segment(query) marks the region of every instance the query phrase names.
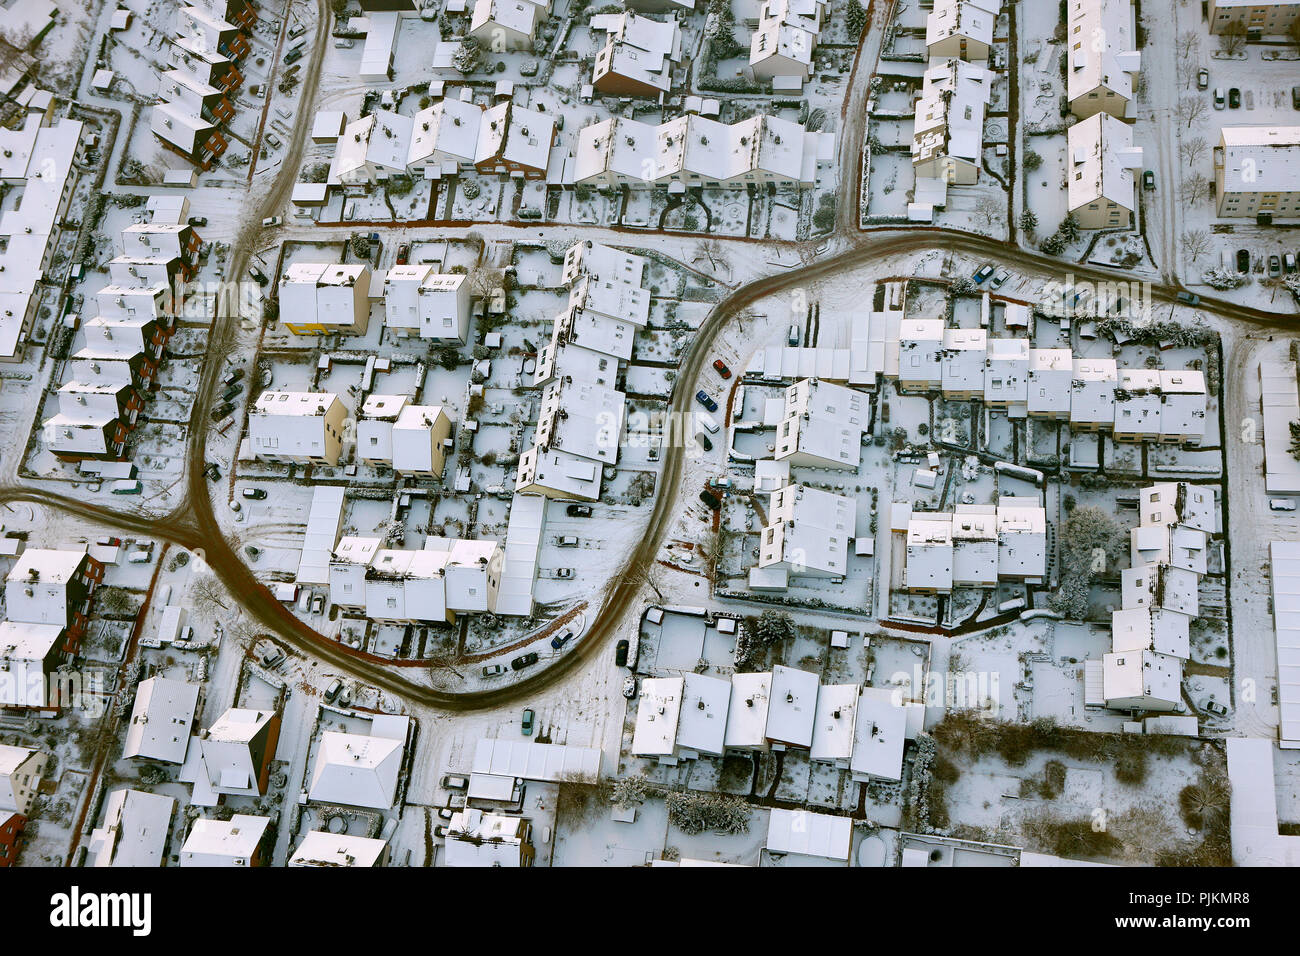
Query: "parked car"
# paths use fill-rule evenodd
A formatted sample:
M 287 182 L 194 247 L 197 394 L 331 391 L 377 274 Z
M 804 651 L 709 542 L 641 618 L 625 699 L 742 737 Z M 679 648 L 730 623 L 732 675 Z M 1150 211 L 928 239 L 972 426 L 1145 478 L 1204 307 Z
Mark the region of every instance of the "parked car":
M 448 775 L 444 775 L 441 782 L 441 786 L 445 789 L 454 790 L 463 790 L 468 788 L 468 779 L 463 775 Z
M 555 650 L 561 650 L 574 636 L 573 631 L 567 631 L 564 635 L 555 637 L 551 639 L 551 647 Z
M 274 668 L 286 659 L 285 652 L 272 642 L 264 640 L 259 642 L 256 647 L 259 662 L 266 668 Z
M 1228 708 L 1221 703 L 1212 699 L 1207 699 L 1201 703 L 1201 709 L 1208 713 L 1218 717 L 1225 717 L 1228 713 Z
M 272 217 L 267 217 L 262 220 L 262 227 L 273 227 L 283 225 L 283 218 L 279 216 L 270 216 Z
M 208 462 L 203 472 L 203 474 L 211 480 L 218 481 L 221 479 L 221 472 L 218 466 L 215 462 Z
M 195 227 L 205 227 L 208 223 L 207 218 L 202 216 L 191 216 L 188 221 L 190 226 Z
M 354 42 L 353 38 L 344 37 L 346 38 L 342 38 L 336 39 L 334 45 L 336 49 L 350 49 L 354 46 Z
M 216 423 L 221 421 L 233 413 L 235 409 L 235 405 L 228 401 L 215 408 L 211 415 L 212 422 Z
M 559 536 L 556 540 L 557 547 L 578 547 L 579 543 L 577 536 L 569 535 Z
M 1278 254 L 1273 254 L 1268 257 L 1267 264 L 1268 274 L 1270 278 L 1279 278 L 1282 272 L 1281 263 L 1281 258 Z
M 434 836 L 437 838 L 445 838 L 449 832 L 449 827 L 445 825 L 437 825 L 434 829 Z
M 222 395 L 223 402 L 229 402 L 241 393 L 243 388 L 242 383 L 236 383 L 226 388 Z
M 267 493 L 264 489 L 258 488 L 244 488 L 242 491 L 242 496 L 247 499 L 258 500 L 262 500 L 267 497 Z
M 706 489 L 701 491 L 700 496 L 700 500 L 712 510 L 716 511 L 720 509 L 721 505 L 721 500 Z
M 1294 500 L 1287 498 L 1274 498 L 1269 500 L 1269 508 L 1274 511 L 1291 512 L 1295 511 L 1297 506 Z
M 634 698 L 637 693 L 637 682 L 635 676 L 629 675 L 624 679 L 622 691 L 623 696 L 628 699 Z
M 407 264 L 409 256 L 410 248 L 409 243 L 403 243 L 398 246 L 396 254 L 396 264 L 401 265 Z
M 998 289 L 1010 278 L 1011 274 L 1008 269 L 999 269 L 990 281 L 990 287 L 995 290 Z
M 1224 109 L 1226 104 L 1224 92 L 1222 86 L 1215 89 L 1213 96 L 1213 105 L 1216 110 L 1220 110 Z
M 716 401 L 710 397 L 706 391 L 700 390 L 695 396 L 697 401 L 710 412 L 716 412 L 719 407 Z
M 1177 300 L 1182 303 L 1192 306 L 1199 305 L 1200 301 L 1198 295 L 1186 292 L 1179 292 L 1177 295 Z
M 562 580 L 568 580 L 574 578 L 574 569 L 570 568 L 557 568 L 554 573 L 554 578 Z
M 991 263 L 986 263 L 973 274 L 973 280 L 977 285 L 981 284 L 991 276 L 995 270 L 995 266 Z
M 706 452 L 713 450 L 713 445 L 707 436 L 701 433 L 698 437 L 703 448 Z
M 1228 90 L 1228 106 L 1232 109 L 1236 109 L 1240 107 L 1241 101 L 1241 96 L 1239 88 L 1233 87 Z
M 1208 69 L 1202 67 L 1198 72 L 1197 85 L 1199 89 L 1203 90 L 1208 89 L 1210 77 Z
M 316 614 L 321 614 L 324 609 L 324 596 L 321 594 L 317 594 L 313 599 L 311 605 L 311 613 Z
M 1153 170 L 1146 170 L 1143 174 L 1143 188 L 1146 190 L 1154 190 L 1156 186 L 1155 176 Z
M 486 679 L 502 675 L 507 672 L 507 668 L 503 665 L 497 664 L 492 664 L 482 667 L 481 672 L 481 676 Z
M 343 687 L 341 679 L 335 678 L 327 688 L 324 693 L 324 700 L 328 703 L 332 703 L 339 695 Z
M 714 359 L 713 366 L 723 379 L 729 379 L 732 373 L 728 366 L 720 359 Z
M 250 264 L 248 268 L 249 275 L 261 286 L 266 286 L 269 281 L 267 277 L 256 265 Z
M 531 708 L 527 708 L 522 712 L 521 727 L 521 733 L 526 736 L 531 736 L 534 724 L 534 712 Z
M 1249 273 L 1251 261 L 1249 252 L 1245 249 L 1239 249 L 1236 254 L 1236 265 L 1238 273 Z
M 520 671 L 534 664 L 538 661 L 538 654 L 531 652 L 511 660 L 511 669 L 515 671 Z
M 1283 257 L 1283 264 L 1284 272 L 1291 275 L 1297 271 L 1296 255 L 1292 252 L 1286 252 Z
M 616 646 L 616 666 L 623 667 L 627 665 L 629 650 L 629 642 L 625 639 L 621 639 Z
M 587 505 L 582 505 L 572 504 L 566 507 L 566 514 L 571 517 L 590 517 L 593 512 L 591 506 Z
M 245 373 L 243 368 L 237 368 L 232 370 L 222 378 L 221 383 L 224 386 L 230 386 L 243 378 Z

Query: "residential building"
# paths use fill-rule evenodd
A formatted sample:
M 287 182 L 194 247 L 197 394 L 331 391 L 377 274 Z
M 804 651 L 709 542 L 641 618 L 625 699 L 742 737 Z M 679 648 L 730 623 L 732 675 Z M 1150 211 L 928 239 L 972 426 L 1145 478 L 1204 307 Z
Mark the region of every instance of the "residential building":
M 176 800 L 170 797 L 127 788 L 119 788 L 111 791 L 106 799 L 103 824 L 92 832 L 88 847 L 88 864 L 95 867 L 160 867 L 164 862 Z
M 236 814 L 227 821 L 200 818 L 196 820 L 181 850 L 179 864 L 183 867 L 248 867 L 260 865 L 262 859 L 258 848 L 271 821 L 267 817 Z
M 16 866 L 21 849 L 20 841 L 27 819 L 25 815 L 8 811 L 0 811 L 0 868 Z
M 1142 607 L 1112 610 L 1112 651 L 1124 652 L 1149 650 L 1178 658 L 1187 659 L 1190 655 L 1189 616 L 1172 611 Z
M 678 728 L 683 708 L 684 677 L 652 678 L 643 678 L 639 689 L 636 720 L 630 753 L 634 756 L 654 758 L 664 764 L 672 765 L 678 762 L 677 740 Z
M 362 610 L 369 619 L 397 623 L 452 623 L 458 613 L 496 612 L 505 554 L 496 540 L 452 539 L 428 536 L 421 550 L 381 548 L 381 539 L 346 536 L 339 541 L 329 568 L 330 602 L 341 607 Z
M 983 403 L 994 408 L 1006 410 L 1010 416 L 1022 416 L 1027 413 L 1028 391 L 1028 376 L 1030 361 L 1030 342 L 1026 339 L 995 338 L 987 341 Z
M 651 295 L 648 290 L 617 278 L 603 279 L 586 273 L 574 279 L 570 288 L 569 309 L 579 309 L 609 318 L 627 321 L 640 328 L 648 324 Z
M 1160 371 L 1160 425 L 1159 440 L 1165 443 L 1198 444 L 1206 433 L 1207 395 L 1204 373 L 1194 369 L 1167 369 Z
M 942 383 L 944 324 L 943 319 L 905 319 L 900 323 L 899 336 L 899 359 L 898 386 L 900 391 L 927 392 L 938 391 Z
M 1131 227 L 1136 206 L 1136 171 L 1142 167 L 1143 148 L 1132 146 L 1133 126 L 1104 111 L 1092 114 L 1067 130 L 1067 149 L 1069 164 L 1067 171 L 1068 208 L 1083 229 L 1126 229 Z
M 776 78 L 791 78 L 799 85 L 810 78 L 813 67 L 813 57 L 822 24 L 825 4 L 820 0 L 763 0 L 759 7 L 758 25 L 751 37 L 749 61 L 752 74 L 756 82 L 776 81 L 773 88 L 791 88 L 782 85 Z
M 772 493 L 768 514 L 768 521 L 762 530 L 758 567 L 763 568 L 779 568 L 795 576 L 821 577 L 834 579 L 843 578 L 847 572 L 848 544 L 856 529 L 856 503 L 854 499 L 799 485 L 788 485 Z
M 779 855 L 792 854 L 830 859 L 847 863 L 852 845 L 853 821 L 849 816 L 837 816 L 804 810 L 788 810 L 775 808 L 770 811 L 769 825 L 765 849 L 770 854 Z
M 820 682 L 816 674 L 776 664 L 772 673 L 765 734 L 770 749 L 783 750 L 791 747 L 808 750 L 811 746 L 816 716 L 816 706 Z
M 1031 584 L 1042 583 L 1047 573 L 1047 539 L 1046 512 L 1037 498 L 1002 496 L 998 502 L 996 512 L 998 532 L 998 571 L 1000 579 L 1019 581 Z
M 1135 650 L 1107 653 L 1103 659 L 1103 691 L 1107 708 L 1122 710 L 1153 711 L 1175 711 L 1183 709 L 1181 684 L 1183 671 L 1182 659 L 1148 650 Z
M 1295 0 L 1207 0 L 1207 16 L 1211 34 L 1222 34 L 1237 23 L 1245 26 L 1248 40 L 1256 41 L 1265 36 L 1288 36 L 1294 24 L 1300 17 L 1300 3 Z
M 6 576 L 5 599 L 9 621 L 37 624 L 54 624 L 66 630 L 63 650 L 70 654 L 76 653 L 87 625 L 93 591 L 103 579 L 104 565 L 84 551 L 35 548 L 27 547 Z
M 483 111 L 479 105 L 456 98 L 444 97 L 413 116 L 412 130 L 406 163 L 410 174 L 427 178 L 437 178 L 473 168 Z
M 444 468 L 446 443 L 451 439 L 452 423 L 444 406 L 424 406 L 410 404 L 406 395 L 384 395 L 371 393 L 362 407 L 362 418 L 356 425 L 356 456 L 370 465 L 388 465 L 400 475 L 435 479 L 441 477 Z
M 621 282 L 636 289 L 641 288 L 646 261 L 643 257 L 635 255 L 589 240 L 576 242 L 565 252 L 562 273 L 562 282 L 572 286 L 581 276 L 590 276 L 603 283 Z
M 1122 119 L 1129 113 L 1134 100 L 1136 78 L 1142 64 L 1134 36 L 1132 0 L 1068 0 L 1067 21 L 1067 97 L 1071 112 L 1083 119 L 1100 111 Z
M 388 810 L 393 806 L 405 753 L 405 736 L 393 737 L 324 731 L 318 744 L 309 785 L 309 799 L 320 803 Z
M 903 587 L 910 591 L 924 593 L 950 593 L 953 585 L 953 563 L 954 555 L 952 515 L 914 512 L 907 525 Z
M 915 104 L 915 121 L 911 153 L 915 176 L 936 179 L 950 185 L 968 185 L 977 183 L 983 160 L 983 125 L 990 98 L 993 74 L 986 69 L 954 57 L 944 60 L 933 60 L 925 72 L 921 94 Z
M 724 740 L 725 749 L 746 752 L 769 750 L 767 724 L 773 673 L 746 673 L 733 673 Z
M 451 867 L 532 867 L 536 852 L 531 842 L 533 830 L 527 820 L 521 817 L 488 813 L 478 809 L 464 809 L 455 813 L 447 825 L 447 834 L 442 857 L 443 865 Z
M 312 830 L 306 834 L 288 862 L 288 867 L 321 867 L 325 868 L 344 867 L 378 867 L 387 865 L 390 854 L 387 842 L 383 840 L 345 834 L 337 834 L 322 830 Z
M 970 329 L 950 328 L 944 330 L 941 376 L 941 386 L 944 398 L 953 401 L 983 400 L 985 387 L 984 380 L 987 353 L 987 332 L 983 329 Z
M 857 469 L 861 458 L 862 437 L 869 420 L 869 398 L 865 393 L 814 378 L 798 381 L 786 389 L 783 418 L 777 428 L 775 461 L 788 460 L 792 466 L 799 465 L 828 468 Z
M 297 335 L 365 335 L 369 322 L 371 270 L 367 264 L 333 264 L 298 262 L 290 265 L 282 275 L 279 283 L 280 317 L 286 328 Z
M 952 587 L 995 587 L 999 579 L 999 540 L 996 508 L 989 506 L 959 504 L 952 518 Z
M 415 119 L 389 110 L 379 109 L 348 124 L 338 139 L 327 181 L 340 183 L 345 186 L 362 186 L 375 184 L 394 176 L 407 176 Z
M 985 61 L 989 59 L 1000 0 L 935 0 L 931 11 L 927 16 L 925 38 L 928 58 L 958 58 L 969 61 Z
M 49 759 L 48 755 L 36 750 L 7 744 L 0 744 L 0 812 L 14 812 L 29 818 L 32 805 L 39 790 L 43 774 Z
M 338 465 L 342 451 L 344 422 L 349 413 L 336 394 L 268 390 L 262 393 L 255 402 L 248 419 L 248 449 L 251 456 L 267 461 L 306 464 Z
M 182 782 L 194 783 L 191 802 L 198 806 L 215 806 L 222 795 L 258 796 L 266 794 L 271 763 L 275 755 L 280 729 L 280 717 L 276 712 L 230 707 L 189 749 L 180 776 Z
M 1195 572 L 1165 564 L 1157 565 L 1152 564 L 1125 569 L 1121 573 L 1122 607 L 1126 609 L 1139 608 L 1154 610 L 1160 609 L 1183 614 L 1191 618 L 1197 617 L 1199 609 L 1199 577 Z
M 540 179 L 546 177 L 551 148 L 556 142 L 555 120 L 548 114 L 515 105 L 512 101 L 506 100 L 488 109 L 483 114 L 474 156 L 474 166 L 482 174 L 507 174 L 515 178 Z M 511 4 L 518 4 L 536 9 L 528 0 L 505 0 Z
M 0 623 L 0 708 L 15 708 L 40 710 L 58 708 L 64 703 L 54 681 L 55 668 L 65 659 L 66 631 L 62 625 L 56 623 L 42 624 L 5 621 Z
M 1217 513 L 1214 490 L 1208 487 L 1197 486 L 1184 481 L 1155 484 L 1141 490 L 1139 502 L 1140 524 L 1144 526 L 1155 525 L 1181 525 L 1211 534 L 1217 531 Z
M 429 265 L 398 265 L 390 268 L 385 275 L 383 288 L 385 324 L 398 338 L 417 334 L 420 338 L 463 345 L 467 340 L 471 303 L 471 294 L 468 274 L 438 273 Z
M 1161 375 L 1159 371 L 1150 369 L 1120 369 L 1118 373 L 1118 384 L 1115 396 L 1115 416 L 1113 430 L 1115 440 L 1138 442 L 1159 440 L 1161 432 Z
M 156 675 L 139 683 L 126 735 L 123 756 L 127 758 L 141 758 L 177 764 L 184 764 L 191 737 L 191 731 L 197 710 L 200 691 L 199 685 Z
M 853 752 L 855 721 L 861 686 L 857 684 L 822 684 L 818 692 L 813 737 L 810 750 L 810 756 L 812 760 L 831 764 L 841 769 L 849 769 Z
M 1072 364 L 1072 374 L 1069 424 L 1072 431 L 1095 432 L 1112 429 L 1115 422 L 1115 393 L 1118 386 L 1118 369 L 1114 359 L 1073 359 Z
M 1196 573 L 1200 577 L 1208 571 L 1208 535 L 1202 530 L 1176 524 L 1172 525 L 1143 525 L 1130 530 L 1131 563 L 1133 567 L 1149 564 L 1166 564 Z
M 850 763 L 851 779 L 865 783 L 872 780 L 901 781 L 903 756 L 907 735 L 907 710 L 898 698 L 899 690 L 886 687 L 863 687 L 859 698 L 855 727 L 853 752 Z
M 498 52 L 519 51 L 531 52 L 537 27 L 546 17 L 549 9 L 549 3 L 538 4 L 528 0 L 475 0 L 468 35 L 475 38 L 485 49 Z
M 592 32 L 605 31 L 607 43 L 595 53 L 592 84 L 596 90 L 610 95 L 659 97 L 671 92 L 673 67 L 681 58 L 682 35 L 679 23 L 675 18 L 661 21 L 626 11 L 622 13 L 592 15 L 589 27 Z
M 1070 416 L 1073 377 L 1073 356 L 1069 348 L 1036 349 L 1031 347 L 1029 357 L 1027 412 L 1032 417 L 1055 421 L 1067 421 Z

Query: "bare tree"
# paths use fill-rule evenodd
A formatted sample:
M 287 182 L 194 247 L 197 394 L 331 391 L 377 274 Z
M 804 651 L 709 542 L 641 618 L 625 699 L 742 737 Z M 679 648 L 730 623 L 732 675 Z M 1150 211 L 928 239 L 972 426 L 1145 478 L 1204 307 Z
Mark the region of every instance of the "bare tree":
M 991 227 L 996 223 L 1001 221 L 1003 208 L 992 196 L 983 196 L 975 203 L 974 212 L 981 222 L 987 227 Z
M 1194 123 L 1203 122 L 1207 114 L 1208 108 L 1204 99 L 1194 95 L 1185 95 L 1179 99 L 1176 111 L 1179 121 L 1186 123 L 1187 128 L 1191 128 Z
M 1248 31 L 1246 25 L 1240 22 L 1234 22 L 1227 25 L 1219 35 L 1219 46 L 1221 51 L 1231 55 L 1237 54 L 1245 44 L 1248 36 Z
M 204 575 L 194 580 L 190 587 L 189 596 L 194 609 L 205 614 L 214 612 L 218 609 L 227 610 L 229 606 L 222 599 L 228 595 L 224 588 L 214 575 Z
M 1179 198 L 1186 205 L 1195 205 L 1208 198 L 1210 184 L 1208 179 L 1201 173 L 1195 173 L 1192 175 L 1184 178 L 1180 184 L 1179 191 Z
M 644 565 L 636 563 L 631 564 L 627 570 L 628 577 L 640 586 L 647 586 L 651 588 L 660 602 L 665 601 L 661 587 L 660 572 L 659 566 L 653 559 Z
M 1185 230 L 1180 237 L 1180 248 L 1184 256 L 1190 259 L 1193 264 L 1210 252 L 1211 242 L 1209 233 L 1205 229 Z
M 482 268 L 474 270 L 470 277 L 470 287 L 473 294 L 478 297 L 485 298 L 494 294 L 497 289 L 503 288 L 504 274 L 501 269 L 487 268 Z
M 1194 31 L 1185 31 L 1177 37 L 1176 48 L 1178 57 L 1182 62 L 1194 59 L 1194 55 L 1199 52 L 1200 40 L 1199 34 Z
M 1180 140 L 1179 146 L 1179 154 L 1185 164 L 1190 167 L 1196 165 L 1203 157 L 1208 147 L 1206 139 L 1198 138 Z
M 707 259 L 712 270 L 716 272 L 719 267 L 725 268 L 730 275 L 731 269 L 730 262 L 718 238 L 707 238 L 697 243 L 695 251 L 695 260 Z

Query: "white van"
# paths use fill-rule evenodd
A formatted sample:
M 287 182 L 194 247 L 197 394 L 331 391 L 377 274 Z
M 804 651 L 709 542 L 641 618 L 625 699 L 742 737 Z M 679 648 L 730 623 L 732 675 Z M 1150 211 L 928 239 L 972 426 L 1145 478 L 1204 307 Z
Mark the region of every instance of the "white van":
M 697 416 L 698 423 L 711 434 L 717 434 L 719 431 L 719 424 L 707 413 L 699 413 Z

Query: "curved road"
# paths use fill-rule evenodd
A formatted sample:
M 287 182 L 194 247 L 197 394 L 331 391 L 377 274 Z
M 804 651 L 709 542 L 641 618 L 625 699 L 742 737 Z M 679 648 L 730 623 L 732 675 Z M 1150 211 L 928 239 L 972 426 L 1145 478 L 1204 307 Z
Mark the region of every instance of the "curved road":
M 202 471 L 208 407 L 213 397 L 221 362 L 211 361 L 205 369 L 192 416 L 188 496 L 173 513 L 158 519 L 126 514 L 51 492 L 18 486 L 0 486 L 0 503 L 23 501 L 44 505 L 128 531 L 159 538 L 191 550 L 201 549 L 217 577 L 259 624 L 295 648 L 375 686 L 418 703 L 450 711 L 472 711 L 504 705 L 552 685 L 601 649 L 629 611 L 638 610 L 643 574 L 658 553 L 670 525 L 683 479 L 684 449 L 679 446 L 665 449 L 662 479 L 647 528 L 638 546 L 629 556 L 588 633 L 572 652 L 559 658 L 549 668 L 507 688 L 465 693 L 439 691 L 415 682 L 383 664 L 359 657 L 338 643 L 323 637 L 297 618 L 258 581 L 219 528 Z M 740 287 L 716 304 L 700 327 L 681 363 L 670 411 L 682 413 L 689 411 L 694 385 L 720 331 L 735 315 L 768 296 L 888 257 L 938 249 L 981 257 L 994 257 L 1029 274 L 1072 272 L 1077 278 L 1094 281 L 1142 281 L 1131 274 L 1075 266 L 987 238 L 939 228 L 905 230 L 887 229 L 859 236 L 848 249 L 786 272 L 766 276 Z M 1203 311 L 1267 328 L 1294 327 L 1294 318 L 1213 298 L 1202 302 Z M 214 349 L 232 341 L 235 326 L 228 322 L 214 325 Z M 1172 304 L 1179 289 L 1162 284 L 1152 286 L 1153 299 Z M 230 260 L 242 269 L 248 254 L 242 243 Z M 272 192 L 282 197 L 286 187 L 279 183 Z

